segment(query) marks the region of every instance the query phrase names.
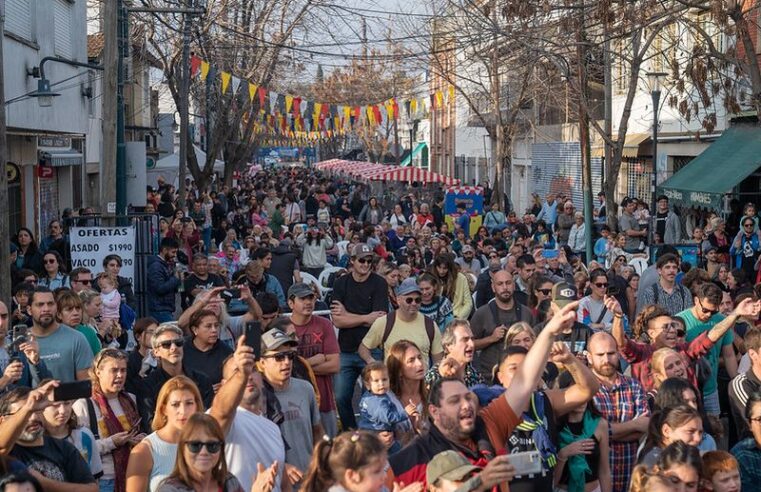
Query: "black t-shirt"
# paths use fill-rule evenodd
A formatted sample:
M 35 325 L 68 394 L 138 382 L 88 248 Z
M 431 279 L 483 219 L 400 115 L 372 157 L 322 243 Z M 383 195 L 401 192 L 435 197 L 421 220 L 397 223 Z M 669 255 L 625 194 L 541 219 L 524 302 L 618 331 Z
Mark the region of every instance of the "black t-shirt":
M 76 447 L 67 441 L 50 437 L 43 436 L 43 446 L 28 447 L 15 445 L 10 454 L 23 463 L 30 469 L 38 472 L 47 478 L 59 482 L 88 484 L 96 481 L 89 467 Z
M 230 347 L 219 340 L 209 351 L 203 352 L 194 345 L 191 337 L 187 337 L 185 341 L 183 359 L 183 363 L 206 375 L 209 379 L 212 385 L 221 382 L 222 376 L 222 368 L 224 361 L 234 352 Z
M 215 287 L 224 286 L 225 284 L 224 280 L 218 275 L 209 273 L 205 280 L 200 278 L 194 274 L 189 275 L 185 280 L 184 284 L 185 292 L 192 303 L 195 296 L 191 295 L 192 291 L 198 288 L 205 290 Z
M 656 232 L 660 237 L 662 241 L 664 240 L 667 217 L 668 217 L 668 212 L 662 213 L 658 212 L 656 215 Z
M 351 274 L 343 275 L 335 281 L 332 300 L 341 302 L 349 313 L 361 315 L 365 315 L 375 311 L 382 311 L 387 312 L 389 308 L 388 287 L 384 278 L 372 272 L 366 281 L 360 283 L 355 281 Z M 344 328 L 339 330 L 338 340 L 341 351 L 351 353 L 357 352 L 359 345 L 369 329 L 369 325 L 362 325 L 355 328 Z

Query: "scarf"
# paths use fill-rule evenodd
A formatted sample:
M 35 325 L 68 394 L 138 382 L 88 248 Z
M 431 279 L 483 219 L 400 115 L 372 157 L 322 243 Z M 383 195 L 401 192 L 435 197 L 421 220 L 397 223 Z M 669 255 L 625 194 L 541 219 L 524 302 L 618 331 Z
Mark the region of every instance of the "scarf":
M 567 464 L 568 474 L 568 492 L 584 492 L 585 488 L 587 474 L 591 474 L 591 470 L 584 455 L 576 455 L 568 458 Z M 580 440 L 587 439 L 593 436 L 600 418 L 592 415 L 588 410 L 583 414 L 582 431 L 580 435 L 574 435 L 566 425 L 559 433 L 559 447 L 561 448 Z
M 100 438 L 108 437 L 120 432 L 129 431 L 134 424 L 130 424 L 130 428 L 125 429 L 111 408 L 106 397 L 100 390 L 93 388 L 93 393 L 92 400 L 98 405 L 107 433 L 107 437 L 101 434 Z M 115 492 L 125 492 L 126 488 L 126 471 L 132 445 L 126 444 L 115 448 L 111 453 L 114 461 L 115 483 Z M 120 404 L 125 414 L 126 419 L 131 423 L 137 422 L 140 417 L 135 404 L 126 392 L 120 391 L 117 397 Z

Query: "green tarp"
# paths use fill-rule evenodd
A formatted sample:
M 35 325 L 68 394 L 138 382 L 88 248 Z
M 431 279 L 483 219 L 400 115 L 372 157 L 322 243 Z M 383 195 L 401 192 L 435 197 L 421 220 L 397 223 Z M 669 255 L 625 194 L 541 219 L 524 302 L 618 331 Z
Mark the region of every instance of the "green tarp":
M 663 194 L 669 197 L 670 202 L 680 205 L 717 209 L 721 210 L 723 206 L 723 195 L 732 189 L 761 166 L 761 128 L 752 126 L 738 126 L 728 128 L 721 136 L 702 153 L 675 174 L 658 186 L 658 195 Z
M 409 166 L 411 163 L 413 158 L 423 150 L 428 145 L 424 142 L 420 142 L 411 153 L 406 156 L 404 160 L 400 163 L 400 167 Z

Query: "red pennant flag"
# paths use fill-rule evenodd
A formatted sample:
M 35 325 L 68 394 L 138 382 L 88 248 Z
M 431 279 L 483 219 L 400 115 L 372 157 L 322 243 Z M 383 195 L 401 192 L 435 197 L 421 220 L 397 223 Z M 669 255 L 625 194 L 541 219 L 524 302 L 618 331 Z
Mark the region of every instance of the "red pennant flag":
M 396 98 L 394 98 L 392 99 L 393 105 L 393 118 L 396 119 L 399 117 L 399 107 Z
M 260 108 L 264 108 L 266 94 L 266 90 L 262 87 L 258 87 L 258 93 L 260 105 Z
M 293 102 L 292 111 L 294 116 L 296 116 L 300 115 L 300 108 L 301 98 L 299 97 L 295 97 L 293 98 Z
M 191 78 L 194 78 L 199 74 L 201 66 L 202 61 L 198 56 L 194 55 L 191 57 L 190 64 L 190 74 Z
M 373 111 L 376 124 L 380 124 L 382 120 L 381 112 L 379 106 L 377 105 L 373 105 L 372 108 Z

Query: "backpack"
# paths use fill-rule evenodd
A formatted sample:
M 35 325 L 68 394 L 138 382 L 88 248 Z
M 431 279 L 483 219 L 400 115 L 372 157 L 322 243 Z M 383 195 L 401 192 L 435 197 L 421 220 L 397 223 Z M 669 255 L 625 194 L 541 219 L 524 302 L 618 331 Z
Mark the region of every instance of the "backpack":
M 421 314 L 423 316 L 426 333 L 428 337 L 430 350 L 429 351 L 432 356 L 433 342 L 435 335 L 435 328 L 434 321 L 430 318 Z M 396 317 L 396 312 L 394 311 L 388 314 L 384 331 L 381 343 L 382 348 L 392 332 Z
M 495 327 L 499 326 L 500 322 L 498 318 L 498 313 L 496 303 L 494 299 L 491 299 L 488 303 L 492 317 Z M 517 321 L 522 321 L 521 310 L 521 304 L 514 299 L 514 309 Z

